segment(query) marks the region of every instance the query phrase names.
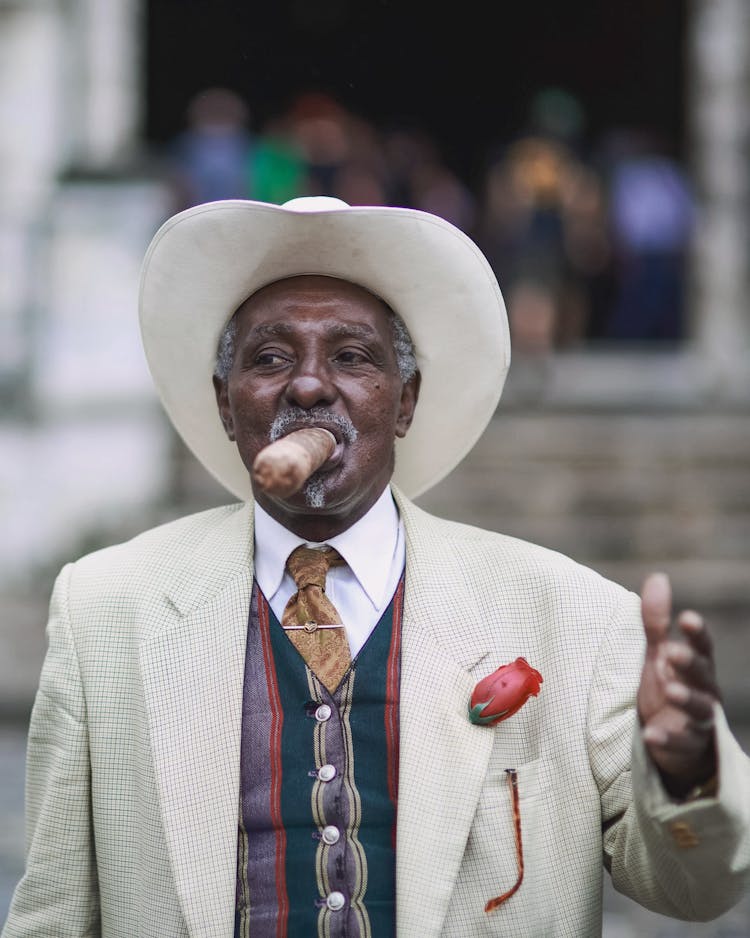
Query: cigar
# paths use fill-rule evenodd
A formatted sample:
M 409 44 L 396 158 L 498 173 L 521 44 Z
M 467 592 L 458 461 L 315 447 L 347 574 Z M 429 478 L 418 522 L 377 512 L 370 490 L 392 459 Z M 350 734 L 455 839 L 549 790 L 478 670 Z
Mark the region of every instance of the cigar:
M 258 453 L 253 464 L 253 479 L 265 493 L 279 497 L 287 497 L 299 491 L 311 475 L 321 467 L 333 454 L 337 441 L 330 431 L 317 427 L 306 427 L 291 433 L 270 444 Z

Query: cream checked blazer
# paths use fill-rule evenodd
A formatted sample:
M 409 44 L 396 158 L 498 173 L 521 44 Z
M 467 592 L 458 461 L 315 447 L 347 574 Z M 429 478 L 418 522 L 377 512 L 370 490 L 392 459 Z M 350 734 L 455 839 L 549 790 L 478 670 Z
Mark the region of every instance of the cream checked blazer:
M 558 554 L 507 537 L 432 518 L 395 493 L 407 531 L 406 592 L 403 618 L 400 771 L 397 840 L 397 926 L 399 938 L 514 936 L 585 938 L 601 934 L 601 866 L 609 866 L 616 887 L 652 909 L 684 918 L 714 917 L 734 903 L 747 886 L 750 861 L 750 765 L 719 716 L 720 795 L 679 807 L 667 800 L 634 732 L 633 696 L 640 670 L 643 640 L 637 597 Z M 55 587 L 48 630 L 49 646 L 31 724 L 28 772 L 28 868 L 17 890 L 3 937 L 232 938 L 234 917 L 241 707 L 246 627 L 252 576 L 252 510 L 237 504 L 179 520 L 66 566 Z M 468 697 L 479 678 L 521 655 L 543 674 L 542 690 L 513 717 L 493 728 L 472 725 L 467 718 Z M 517 769 L 525 874 L 520 890 L 492 914 L 484 913 L 485 902 L 511 888 L 518 872 L 507 767 Z

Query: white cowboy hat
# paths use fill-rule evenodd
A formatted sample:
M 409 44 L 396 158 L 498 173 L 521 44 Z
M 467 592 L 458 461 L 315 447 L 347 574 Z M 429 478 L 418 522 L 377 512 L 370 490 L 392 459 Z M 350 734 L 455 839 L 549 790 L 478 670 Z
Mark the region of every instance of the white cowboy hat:
M 145 354 L 161 400 L 175 428 L 202 464 L 234 495 L 244 500 L 251 496 L 250 479 L 234 443 L 228 441 L 219 418 L 212 382 L 218 340 L 228 320 L 247 297 L 271 282 L 301 274 L 318 274 L 351 281 L 379 296 L 404 319 L 414 342 L 423 381 L 414 420 L 406 438 L 397 440 L 394 481 L 408 496 L 417 497 L 449 473 L 474 445 L 491 418 L 498 403 L 510 361 L 510 342 L 505 306 L 495 276 L 479 248 L 462 232 L 442 218 L 411 209 L 384 207 L 353 207 L 329 197 L 304 197 L 280 205 L 240 200 L 205 203 L 181 212 L 165 222 L 153 238 L 143 264 L 140 294 L 140 321 Z

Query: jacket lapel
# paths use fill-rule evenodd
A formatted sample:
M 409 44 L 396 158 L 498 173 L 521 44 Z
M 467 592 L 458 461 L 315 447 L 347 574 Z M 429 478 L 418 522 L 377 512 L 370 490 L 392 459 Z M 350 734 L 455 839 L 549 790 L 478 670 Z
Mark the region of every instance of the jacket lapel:
M 462 590 L 460 582 L 446 577 L 446 570 L 456 570 L 455 557 L 447 556 L 452 549 L 443 538 L 430 536 L 431 519 L 395 492 L 407 533 L 406 589 L 402 631 L 402 663 L 400 709 L 399 793 L 397 831 L 397 933 L 432 938 L 440 934 L 459 869 L 492 750 L 493 734 L 468 722 L 468 702 L 476 680 L 469 671 L 488 651 L 476 645 L 476 636 L 464 626 L 478 615 L 473 597 Z
M 252 577 L 252 508 L 247 505 L 228 516 L 185 561 L 183 577 L 170 592 L 169 603 L 149 637 L 142 643 L 140 661 L 153 758 L 167 843 L 176 886 L 189 933 L 194 938 L 232 935 L 235 898 L 242 694 L 246 632 Z

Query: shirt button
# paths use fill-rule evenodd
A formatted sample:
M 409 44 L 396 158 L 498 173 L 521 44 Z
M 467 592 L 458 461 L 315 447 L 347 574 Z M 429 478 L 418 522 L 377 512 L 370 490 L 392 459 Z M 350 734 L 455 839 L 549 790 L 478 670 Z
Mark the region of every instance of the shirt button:
M 315 719 L 320 723 L 328 721 L 332 714 L 331 707 L 327 704 L 320 704 L 315 711 Z
M 324 764 L 318 771 L 318 778 L 324 782 L 328 782 L 334 779 L 337 773 L 334 765 L 330 764 Z
M 326 904 L 329 909 L 333 911 L 339 911 L 346 905 L 346 897 L 340 891 L 332 891 L 326 898 Z
M 340 838 L 340 832 L 338 828 L 332 825 L 327 825 L 322 832 L 322 838 L 325 843 L 329 845 L 332 845 L 338 842 Z

